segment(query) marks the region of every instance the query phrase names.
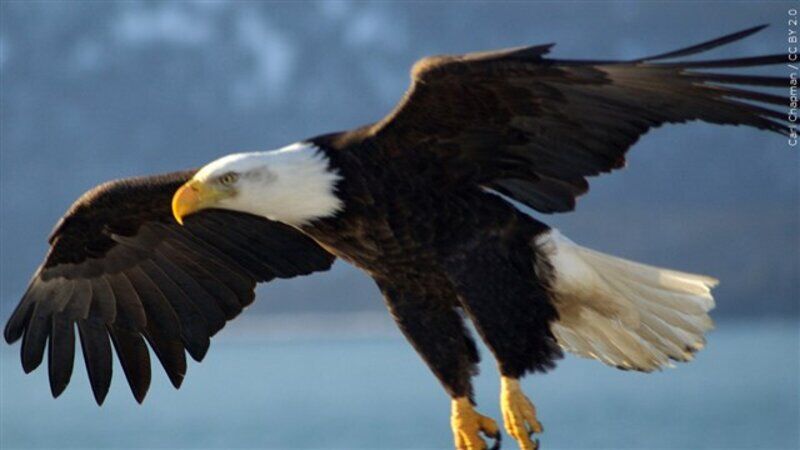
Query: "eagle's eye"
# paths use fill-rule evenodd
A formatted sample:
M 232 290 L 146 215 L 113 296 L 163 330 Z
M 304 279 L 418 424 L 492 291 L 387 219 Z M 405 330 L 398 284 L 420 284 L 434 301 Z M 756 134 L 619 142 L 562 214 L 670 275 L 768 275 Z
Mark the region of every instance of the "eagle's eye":
M 238 180 L 238 174 L 234 172 L 229 172 L 222 175 L 218 178 L 219 183 L 226 186 L 232 185 L 234 183 Z

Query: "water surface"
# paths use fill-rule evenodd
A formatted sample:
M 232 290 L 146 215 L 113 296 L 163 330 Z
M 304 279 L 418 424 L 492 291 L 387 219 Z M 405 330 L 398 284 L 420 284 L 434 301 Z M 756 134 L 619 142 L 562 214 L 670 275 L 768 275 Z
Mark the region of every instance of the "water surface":
M 191 364 L 182 389 L 175 391 L 159 368 L 145 403 L 140 406 L 131 397 L 118 364 L 107 401 L 100 409 L 94 404 L 82 364 L 77 362 L 72 384 L 58 401 L 50 398 L 45 369 L 25 377 L 18 363 L 18 347 L 1 346 L 0 444 L 5 448 L 447 448 L 451 445 L 448 398 L 407 343 L 396 333 L 355 327 L 356 333 L 312 332 L 285 333 L 269 323 L 251 320 L 242 326 L 221 332 L 203 364 Z M 544 449 L 597 448 L 798 448 L 798 323 L 774 322 L 722 322 L 710 336 L 708 347 L 691 364 L 649 375 L 614 370 L 595 362 L 568 356 L 552 374 L 525 378 L 524 387 L 535 402 L 547 432 L 541 438 Z M 491 361 L 486 360 L 475 383 L 480 410 L 498 419 L 498 379 Z M 506 448 L 515 448 L 506 435 Z M 309 330 L 318 328 L 309 319 Z

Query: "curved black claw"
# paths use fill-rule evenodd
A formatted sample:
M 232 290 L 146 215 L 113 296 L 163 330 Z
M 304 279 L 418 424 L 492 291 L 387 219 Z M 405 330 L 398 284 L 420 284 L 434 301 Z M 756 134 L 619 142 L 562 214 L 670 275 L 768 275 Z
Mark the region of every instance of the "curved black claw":
M 494 443 L 489 448 L 489 450 L 500 450 L 502 441 L 502 436 L 499 430 L 494 436 L 489 436 L 489 438 L 494 439 Z

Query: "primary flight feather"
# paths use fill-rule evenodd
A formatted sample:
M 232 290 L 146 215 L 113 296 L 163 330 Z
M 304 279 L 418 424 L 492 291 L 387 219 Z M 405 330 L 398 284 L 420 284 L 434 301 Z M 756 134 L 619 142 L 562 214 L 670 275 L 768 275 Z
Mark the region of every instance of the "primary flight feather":
M 714 279 L 623 260 L 581 247 L 517 208 L 498 193 L 543 213 L 571 211 L 577 197 L 588 191 L 587 178 L 625 166 L 625 152 L 647 131 L 663 124 L 699 120 L 719 124 L 743 125 L 789 135 L 786 115 L 770 107 L 785 105 L 785 98 L 758 89 L 785 86 L 781 77 L 731 74 L 714 70 L 784 64 L 785 55 L 697 61 L 675 61 L 747 37 L 764 27 L 756 27 L 680 50 L 630 61 L 577 61 L 546 58 L 550 45 L 422 59 L 412 69 L 412 85 L 394 111 L 378 122 L 349 131 L 314 137 L 275 151 L 228 155 L 197 170 L 108 182 L 91 190 L 76 201 L 55 228 L 49 240 L 51 248 L 5 328 L 5 339 L 10 343 L 22 338 L 21 361 L 26 373 L 38 368 L 47 352 L 52 395 L 60 396 L 71 378 L 77 327 L 93 394 L 101 405 L 110 387 L 113 346 L 136 400 L 142 402 L 150 384 L 150 347 L 177 388 L 186 373 L 185 352 L 199 362 L 207 352 L 210 338 L 254 300 L 255 284 L 329 269 L 336 256 L 366 271 L 376 281 L 397 324 L 452 397 L 452 424 L 456 448 L 486 448 L 481 433 L 499 440 L 498 424 L 474 410 L 471 381 L 479 356 L 464 320 L 470 320 L 497 360 L 501 376 L 501 407 L 506 428 L 524 450 L 538 445 L 529 436 L 542 431 L 533 405 L 520 390 L 519 380 L 525 373 L 550 370 L 564 349 L 626 370 L 653 371 L 677 361 L 687 361 L 704 345 L 704 333 L 711 328 Z

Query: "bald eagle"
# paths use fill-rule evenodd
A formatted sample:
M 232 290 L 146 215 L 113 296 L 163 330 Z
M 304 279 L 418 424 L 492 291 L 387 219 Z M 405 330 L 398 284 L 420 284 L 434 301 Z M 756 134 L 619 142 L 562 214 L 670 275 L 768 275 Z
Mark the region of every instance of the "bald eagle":
M 142 402 L 151 382 L 149 345 L 177 389 L 186 374 L 185 352 L 199 362 L 207 352 L 210 338 L 253 301 L 256 283 L 326 271 L 337 257 L 364 270 L 376 281 L 398 326 L 452 398 L 452 427 L 456 448 L 485 449 L 484 435 L 500 443 L 497 422 L 475 411 L 471 383 L 480 356 L 464 322 L 471 321 L 497 361 L 501 377 L 501 408 L 506 430 L 526 450 L 538 445 L 530 436 L 542 431 L 534 406 L 521 390 L 519 380 L 525 374 L 550 370 L 565 350 L 623 369 L 648 372 L 691 358 L 704 344 L 704 333 L 711 328 L 713 278 L 643 265 L 584 248 L 516 207 L 512 200 L 542 213 L 568 212 L 588 189 L 587 178 L 624 167 L 626 151 L 647 131 L 663 124 L 698 120 L 719 124 L 745 125 L 790 136 L 786 115 L 765 106 L 786 104 L 780 96 L 736 86 L 783 87 L 787 81 L 779 77 L 722 73 L 711 70 L 776 65 L 787 61 L 783 55 L 692 61 L 680 59 L 750 36 L 763 25 L 673 52 L 629 61 L 577 61 L 546 58 L 550 45 L 421 59 L 412 69 L 412 85 L 396 108 L 382 120 L 353 130 L 318 136 L 273 151 L 231 154 L 198 169 L 108 182 L 88 191 L 71 206 L 49 236 L 50 250 L 6 326 L 4 337 L 10 344 L 21 338 L 21 363 L 27 373 L 40 366 L 47 346 L 50 386 L 54 398 L 63 392 L 72 376 L 76 324 L 94 398 L 101 405 L 111 384 L 113 345 L 136 401 Z

